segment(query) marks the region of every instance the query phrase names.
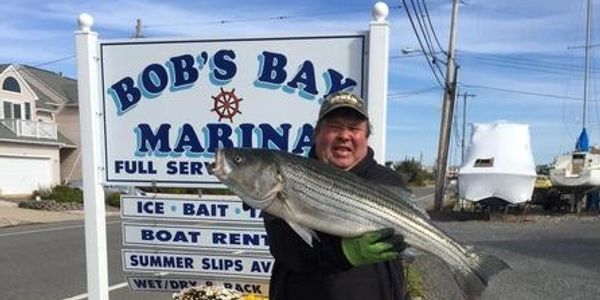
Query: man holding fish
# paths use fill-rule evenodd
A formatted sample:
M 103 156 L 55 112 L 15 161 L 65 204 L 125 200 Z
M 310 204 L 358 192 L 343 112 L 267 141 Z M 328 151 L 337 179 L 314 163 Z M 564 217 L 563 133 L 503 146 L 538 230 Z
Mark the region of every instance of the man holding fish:
M 265 221 L 271 252 L 275 259 L 270 285 L 270 300 L 320 299 L 337 300 L 408 299 L 400 253 L 409 245 L 437 256 L 447 263 L 466 300 L 479 299 L 491 276 L 508 267 L 503 261 L 469 246 L 463 246 L 447 235 L 432 222 L 426 212 L 413 203 L 408 192 L 404 188 L 405 182 L 399 174 L 377 163 L 367 142 L 370 132 L 369 119 L 364 101 L 357 96 L 346 92 L 329 95 L 322 104 L 315 130 L 314 145 L 309 154 L 310 159 L 279 151 L 263 149 L 217 149 L 213 173 L 248 205 L 266 212 Z

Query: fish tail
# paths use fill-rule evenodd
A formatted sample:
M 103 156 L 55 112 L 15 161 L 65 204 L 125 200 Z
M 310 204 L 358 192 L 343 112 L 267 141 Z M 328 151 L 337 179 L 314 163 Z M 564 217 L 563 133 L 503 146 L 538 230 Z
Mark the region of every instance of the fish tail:
M 468 250 L 466 254 L 468 263 L 468 268 L 455 268 L 452 273 L 465 299 L 470 300 L 478 299 L 486 287 L 490 278 L 494 275 L 505 269 L 510 268 L 504 261 L 492 255 L 486 254 L 480 251 L 472 250 Z

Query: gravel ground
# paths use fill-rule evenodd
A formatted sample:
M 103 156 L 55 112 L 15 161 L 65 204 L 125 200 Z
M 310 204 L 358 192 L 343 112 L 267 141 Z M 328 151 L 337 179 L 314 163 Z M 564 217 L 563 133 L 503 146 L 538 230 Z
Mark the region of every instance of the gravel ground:
M 550 215 L 534 212 L 525 216 L 493 214 L 490 221 L 473 220 L 467 221 L 456 221 L 456 215 L 438 217 L 437 225 L 459 241 L 477 246 L 507 262 L 512 267 L 495 276 L 482 296 L 484 300 L 499 299 L 541 299 L 546 300 L 561 299 L 600 299 L 600 217 L 589 214 L 584 216 L 566 215 Z M 421 272 L 424 282 L 425 299 L 462 299 L 447 266 L 431 255 L 420 255 L 413 265 Z M 458 217 L 464 219 L 464 215 Z

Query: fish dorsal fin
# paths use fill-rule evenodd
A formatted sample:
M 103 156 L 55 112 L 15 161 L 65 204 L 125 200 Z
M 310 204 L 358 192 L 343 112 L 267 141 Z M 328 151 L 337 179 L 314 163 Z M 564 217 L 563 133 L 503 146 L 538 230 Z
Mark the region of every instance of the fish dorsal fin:
M 318 241 L 318 238 L 315 231 L 311 229 L 289 220 L 285 220 L 293 230 L 310 246 L 313 247 L 313 243 L 312 242 L 313 238 L 317 239 Z
M 381 188 L 391 193 L 397 198 L 401 199 L 417 211 L 423 217 L 427 219 L 431 219 L 429 215 L 425 209 L 417 204 L 414 200 L 414 194 L 409 190 L 405 188 L 397 186 L 382 184 L 376 184 Z

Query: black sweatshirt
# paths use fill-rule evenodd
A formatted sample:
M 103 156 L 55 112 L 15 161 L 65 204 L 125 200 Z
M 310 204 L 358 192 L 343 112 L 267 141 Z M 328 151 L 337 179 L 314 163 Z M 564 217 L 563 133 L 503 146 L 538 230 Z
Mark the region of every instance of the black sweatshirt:
M 284 220 L 265 213 L 264 221 L 270 245 L 270 251 L 275 259 L 270 285 L 269 300 L 317 300 L 321 299 L 334 300 L 405 300 L 403 265 L 400 259 L 386 262 L 353 267 L 346 258 L 341 247 L 341 238 L 317 231 L 320 241 L 313 240 L 312 248 L 298 236 Z M 406 187 L 406 180 L 396 172 L 384 166 L 377 164 L 373 157 L 373 151 L 369 148 L 368 154 L 361 162 L 349 171 L 363 178 L 377 183 L 401 187 Z M 312 159 L 316 157 L 313 148 L 309 154 Z

